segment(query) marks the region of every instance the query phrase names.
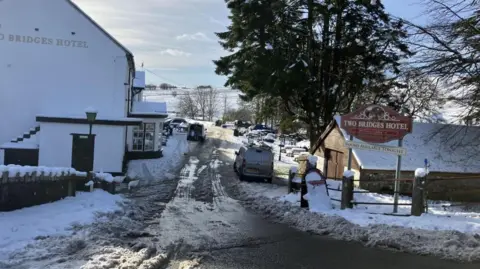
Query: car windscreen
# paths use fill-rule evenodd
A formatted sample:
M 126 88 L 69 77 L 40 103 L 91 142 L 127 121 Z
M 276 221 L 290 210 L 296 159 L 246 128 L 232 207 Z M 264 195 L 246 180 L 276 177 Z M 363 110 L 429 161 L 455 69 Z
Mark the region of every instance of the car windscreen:
M 190 130 L 192 130 L 196 132 L 201 132 L 203 131 L 203 127 L 202 125 L 194 124 L 192 125 L 190 125 Z
M 265 163 L 271 163 L 273 160 L 273 153 L 267 150 L 257 149 L 249 149 L 245 154 L 245 158 L 246 162 Z

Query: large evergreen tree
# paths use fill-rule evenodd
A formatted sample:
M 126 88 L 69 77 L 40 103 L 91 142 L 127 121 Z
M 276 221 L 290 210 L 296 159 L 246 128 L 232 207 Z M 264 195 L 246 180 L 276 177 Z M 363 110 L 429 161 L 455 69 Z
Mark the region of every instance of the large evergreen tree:
M 337 112 L 342 113 L 349 112 L 355 103 L 360 103 L 359 94 L 384 92 L 390 88 L 391 78 L 398 74 L 401 60 L 410 54 L 403 40 L 406 36 L 401 22 L 391 20 L 381 4 L 372 5 L 368 0 L 327 0 L 323 1 L 309 0 L 229 0 L 227 5 L 231 12 L 231 24 L 226 32 L 217 33 L 223 47 L 232 54 L 215 61 L 217 74 L 228 76 L 226 85 L 241 89 L 246 100 L 259 95 L 277 97 L 281 99 L 286 110 L 293 116 L 305 122 L 309 127 L 310 140 L 312 145 Z

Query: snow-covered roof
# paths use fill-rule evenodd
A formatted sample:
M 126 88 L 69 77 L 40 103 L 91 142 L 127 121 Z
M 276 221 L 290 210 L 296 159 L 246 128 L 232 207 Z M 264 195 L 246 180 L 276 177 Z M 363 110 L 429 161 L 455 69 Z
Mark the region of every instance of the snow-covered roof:
M 136 71 L 135 73 L 135 77 L 133 83 L 133 87 L 138 88 L 145 88 L 146 85 L 145 80 L 145 72 L 143 71 Z
M 166 102 L 152 102 L 136 101 L 134 102 L 133 103 L 132 110 L 132 114 L 153 114 L 151 115 L 159 114 L 164 115 L 162 114 L 167 114 L 167 106 Z
M 67 115 L 57 115 L 43 114 L 39 114 L 35 116 L 38 123 L 39 122 L 46 121 L 42 119 L 45 118 L 65 119 L 80 120 L 86 120 L 86 116 L 84 114 L 82 115 L 75 114 Z M 129 123 L 138 123 L 142 121 L 142 119 L 140 118 L 124 117 L 104 117 L 102 116 L 98 117 L 94 120 L 97 122 L 106 121 L 113 121 Z
M 15 143 L 11 142 L 7 142 L 0 145 L 0 149 L 38 149 L 39 147 L 39 145 L 34 143 L 25 143 L 19 142 Z
M 418 168 L 424 167 L 424 160 L 427 159 L 430 165 L 429 171 L 434 172 L 475 173 L 480 173 L 480 127 L 444 124 L 414 122 L 412 133 L 407 135 L 403 140 L 403 148 L 407 149 L 407 154 L 402 157 L 402 171 L 414 171 Z M 353 149 L 353 153 L 360 165 L 362 169 L 383 170 L 395 170 L 396 166 L 397 156 L 392 154 L 382 152 Z M 392 141 L 381 145 L 397 147 L 399 141 Z M 340 116 L 335 116 L 336 125 L 340 127 Z M 344 139 L 349 137 L 345 130 L 341 129 Z M 354 138 L 354 141 L 363 142 L 359 140 Z

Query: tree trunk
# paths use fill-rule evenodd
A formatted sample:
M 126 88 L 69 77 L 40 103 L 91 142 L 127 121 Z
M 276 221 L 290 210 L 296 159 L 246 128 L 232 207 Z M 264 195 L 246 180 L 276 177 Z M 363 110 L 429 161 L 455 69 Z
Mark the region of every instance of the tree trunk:
M 316 143 L 318 139 L 318 137 L 315 125 L 313 121 L 314 120 L 310 120 L 309 125 L 309 129 L 308 131 L 310 143 L 310 149 L 312 149 L 314 148 Z M 315 152 L 311 152 L 312 154 Z

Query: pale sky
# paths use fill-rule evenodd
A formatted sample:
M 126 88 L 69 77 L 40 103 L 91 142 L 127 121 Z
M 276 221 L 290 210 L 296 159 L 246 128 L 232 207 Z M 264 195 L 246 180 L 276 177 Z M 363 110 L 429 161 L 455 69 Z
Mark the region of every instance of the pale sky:
M 217 76 L 214 72 L 214 65 L 211 61 L 226 54 L 220 46 L 214 33 L 224 31 L 229 23 L 228 12 L 224 0 L 73 0 L 76 4 L 133 53 L 137 67 L 144 63 L 145 68 L 153 73 L 146 72 L 147 83 L 153 83 L 157 84 L 165 82 L 181 86 L 212 85 L 218 87 L 222 87 L 225 81 L 224 77 Z M 417 18 L 421 10 L 421 6 L 415 4 L 420 0 L 383 0 L 388 12 L 410 19 Z

